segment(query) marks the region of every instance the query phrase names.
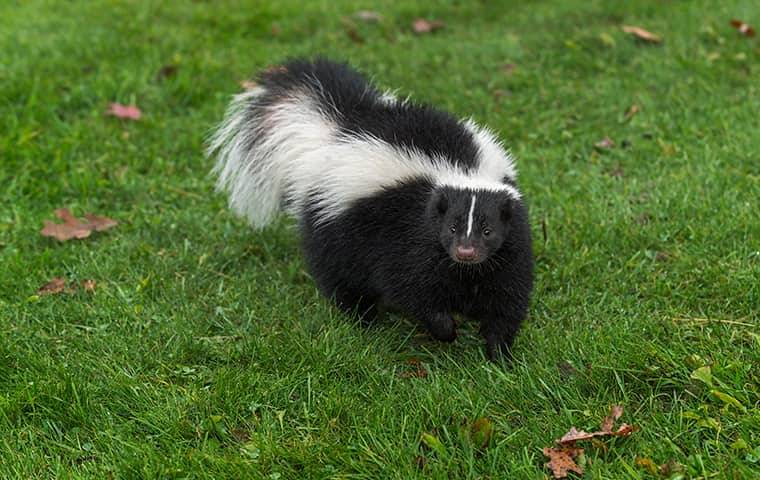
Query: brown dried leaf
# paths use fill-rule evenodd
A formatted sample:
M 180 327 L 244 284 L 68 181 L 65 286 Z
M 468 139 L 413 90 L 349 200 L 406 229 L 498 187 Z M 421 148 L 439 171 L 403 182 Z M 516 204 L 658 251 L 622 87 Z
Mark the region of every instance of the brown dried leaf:
M 412 26 L 413 31 L 418 34 L 424 34 L 433 32 L 442 28 L 446 25 L 444 22 L 439 20 L 435 20 L 431 21 L 423 18 L 418 18 L 413 21 Z
M 583 469 L 575 463 L 574 459 L 583 452 L 583 449 L 570 447 L 552 448 L 543 448 L 543 454 L 551 459 L 544 465 L 551 470 L 555 479 L 561 479 L 566 478 L 569 472 L 572 471 L 580 475 L 584 473 Z
M 37 290 L 37 295 L 46 295 L 59 294 L 64 292 L 66 288 L 66 282 L 65 278 L 55 277 Z
M 732 19 L 730 22 L 731 25 L 739 31 L 739 32 L 747 37 L 754 37 L 756 33 L 754 29 L 751 26 L 740 20 Z
M 103 231 L 114 227 L 119 224 L 114 220 L 107 217 L 102 217 L 89 213 L 85 214 L 86 223 L 72 215 L 68 209 L 64 208 L 54 211 L 55 215 L 65 223 L 58 224 L 45 220 L 43 229 L 40 232 L 43 236 L 52 237 L 60 241 L 65 241 L 73 238 L 82 239 L 88 237 L 94 231 Z
M 601 431 L 591 432 L 587 432 L 571 427 L 569 431 L 561 438 L 556 442 L 561 445 L 571 445 L 578 441 L 588 440 L 596 437 L 617 436 L 628 436 L 638 429 L 636 427 L 626 424 L 622 424 L 617 430 L 613 430 L 614 424 L 620 417 L 623 412 L 623 406 L 617 405 L 612 407 L 610 414 L 602 421 Z
M 141 110 L 135 105 L 124 105 L 117 103 L 111 103 L 108 110 L 106 112 L 107 115 L 111 115 L 122 119 L 139 120 L 142 114 Z
M 118 225 L 118 222 L 114 220 L 107 217 L 99 216 L 95 215 L 91 213 L 85 213 L 84 216 L 89 222 L 89 225 L 96 231 L 100 232 L 114 227 Z
M 601 425 L 601 432 L 611 432 L 614 425 L 617 420 L 622 416 L 624 409 L 622 405 L 616 405 L 611 408 L 610 414 L 606 417 L 604 419 Z
M 94 280 L 88 279 L 86 279 L 81 282 L 81 285 L 85 292 L 92 292 L 96 289 L 97 285 L 97 284 Z
M 640 27 L 634 26 L 627 26 L 625 25 L 621 27 L 623 31 L 636 37 L 641 40 L 652 43 L 661 43 L 663 38 L 646 30 Z

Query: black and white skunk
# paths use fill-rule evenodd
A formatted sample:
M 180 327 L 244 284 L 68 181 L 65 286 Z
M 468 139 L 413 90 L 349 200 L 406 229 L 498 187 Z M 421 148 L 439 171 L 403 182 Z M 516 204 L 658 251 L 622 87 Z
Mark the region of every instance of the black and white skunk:
M 478 320 L 491 359 L 501 350 L 507 352 L 527 312 L 533 280 L 533 261 L 527 210 L 517 184 L 514 163 L 493 134 L 469 120 L 461 122 L 445 112 L 379 91 L 360 74 L 345 65 L 318 58 L 314 61 L 296 60 L 262 72 L 256 88 L 234 97 L 225 119 L 210 141 L 209 154 L 217 154 L 218 188 L 229 193 L 231 207 L 257 228 L 265 227 L 282 209 L 298 219 L 308 266 L 321 292 L 347 312 L 358 312 L 366 322 L 376 318 L 379 306 L 399 311 L 418 319 L 438 340 L 453 341 L 456 336 L 453 312 Z

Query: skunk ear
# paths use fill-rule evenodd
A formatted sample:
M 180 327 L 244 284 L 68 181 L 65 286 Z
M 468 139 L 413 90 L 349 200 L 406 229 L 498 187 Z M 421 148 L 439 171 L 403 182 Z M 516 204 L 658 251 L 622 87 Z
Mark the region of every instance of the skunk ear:
M 511 198 L 507 198 L 500 204 L 500 214 L 503 221 L 508 222 L 511 218 L 513 214 L 514 202 Z
M 432 195 L 431 202 L 432 210 L 439 215 L 443 215 L 447 212 L 449 205 L 449 200 L 447 194 L 442 190 L 435 190 Z

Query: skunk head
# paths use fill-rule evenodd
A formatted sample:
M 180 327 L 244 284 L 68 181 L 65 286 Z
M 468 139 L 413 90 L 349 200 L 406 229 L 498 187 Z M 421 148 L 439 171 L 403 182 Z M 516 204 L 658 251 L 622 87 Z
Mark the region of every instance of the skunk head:
M 447 187 L 438 187 L 430 198 L 429 211 L 438 232 L 439 241 L 450 257 L 456 262 L 462 264 L 479 264 L 486 261 L 501 247 L 509 232 L 515 200 L 505 191 L 458 189 Z

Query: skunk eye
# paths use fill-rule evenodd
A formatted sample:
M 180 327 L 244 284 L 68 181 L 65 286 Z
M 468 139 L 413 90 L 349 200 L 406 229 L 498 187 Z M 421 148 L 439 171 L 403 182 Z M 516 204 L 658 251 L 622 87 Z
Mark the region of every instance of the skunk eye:
M 485 228 L 482 233 L 483 233 L 484 236 L 489 236 L 491 234 L 491 230 L 489 228 Z
M 453 225 L 450 226 L 450 231 L 451 233 L 455 233 L 456 231 L 456 227 Z

